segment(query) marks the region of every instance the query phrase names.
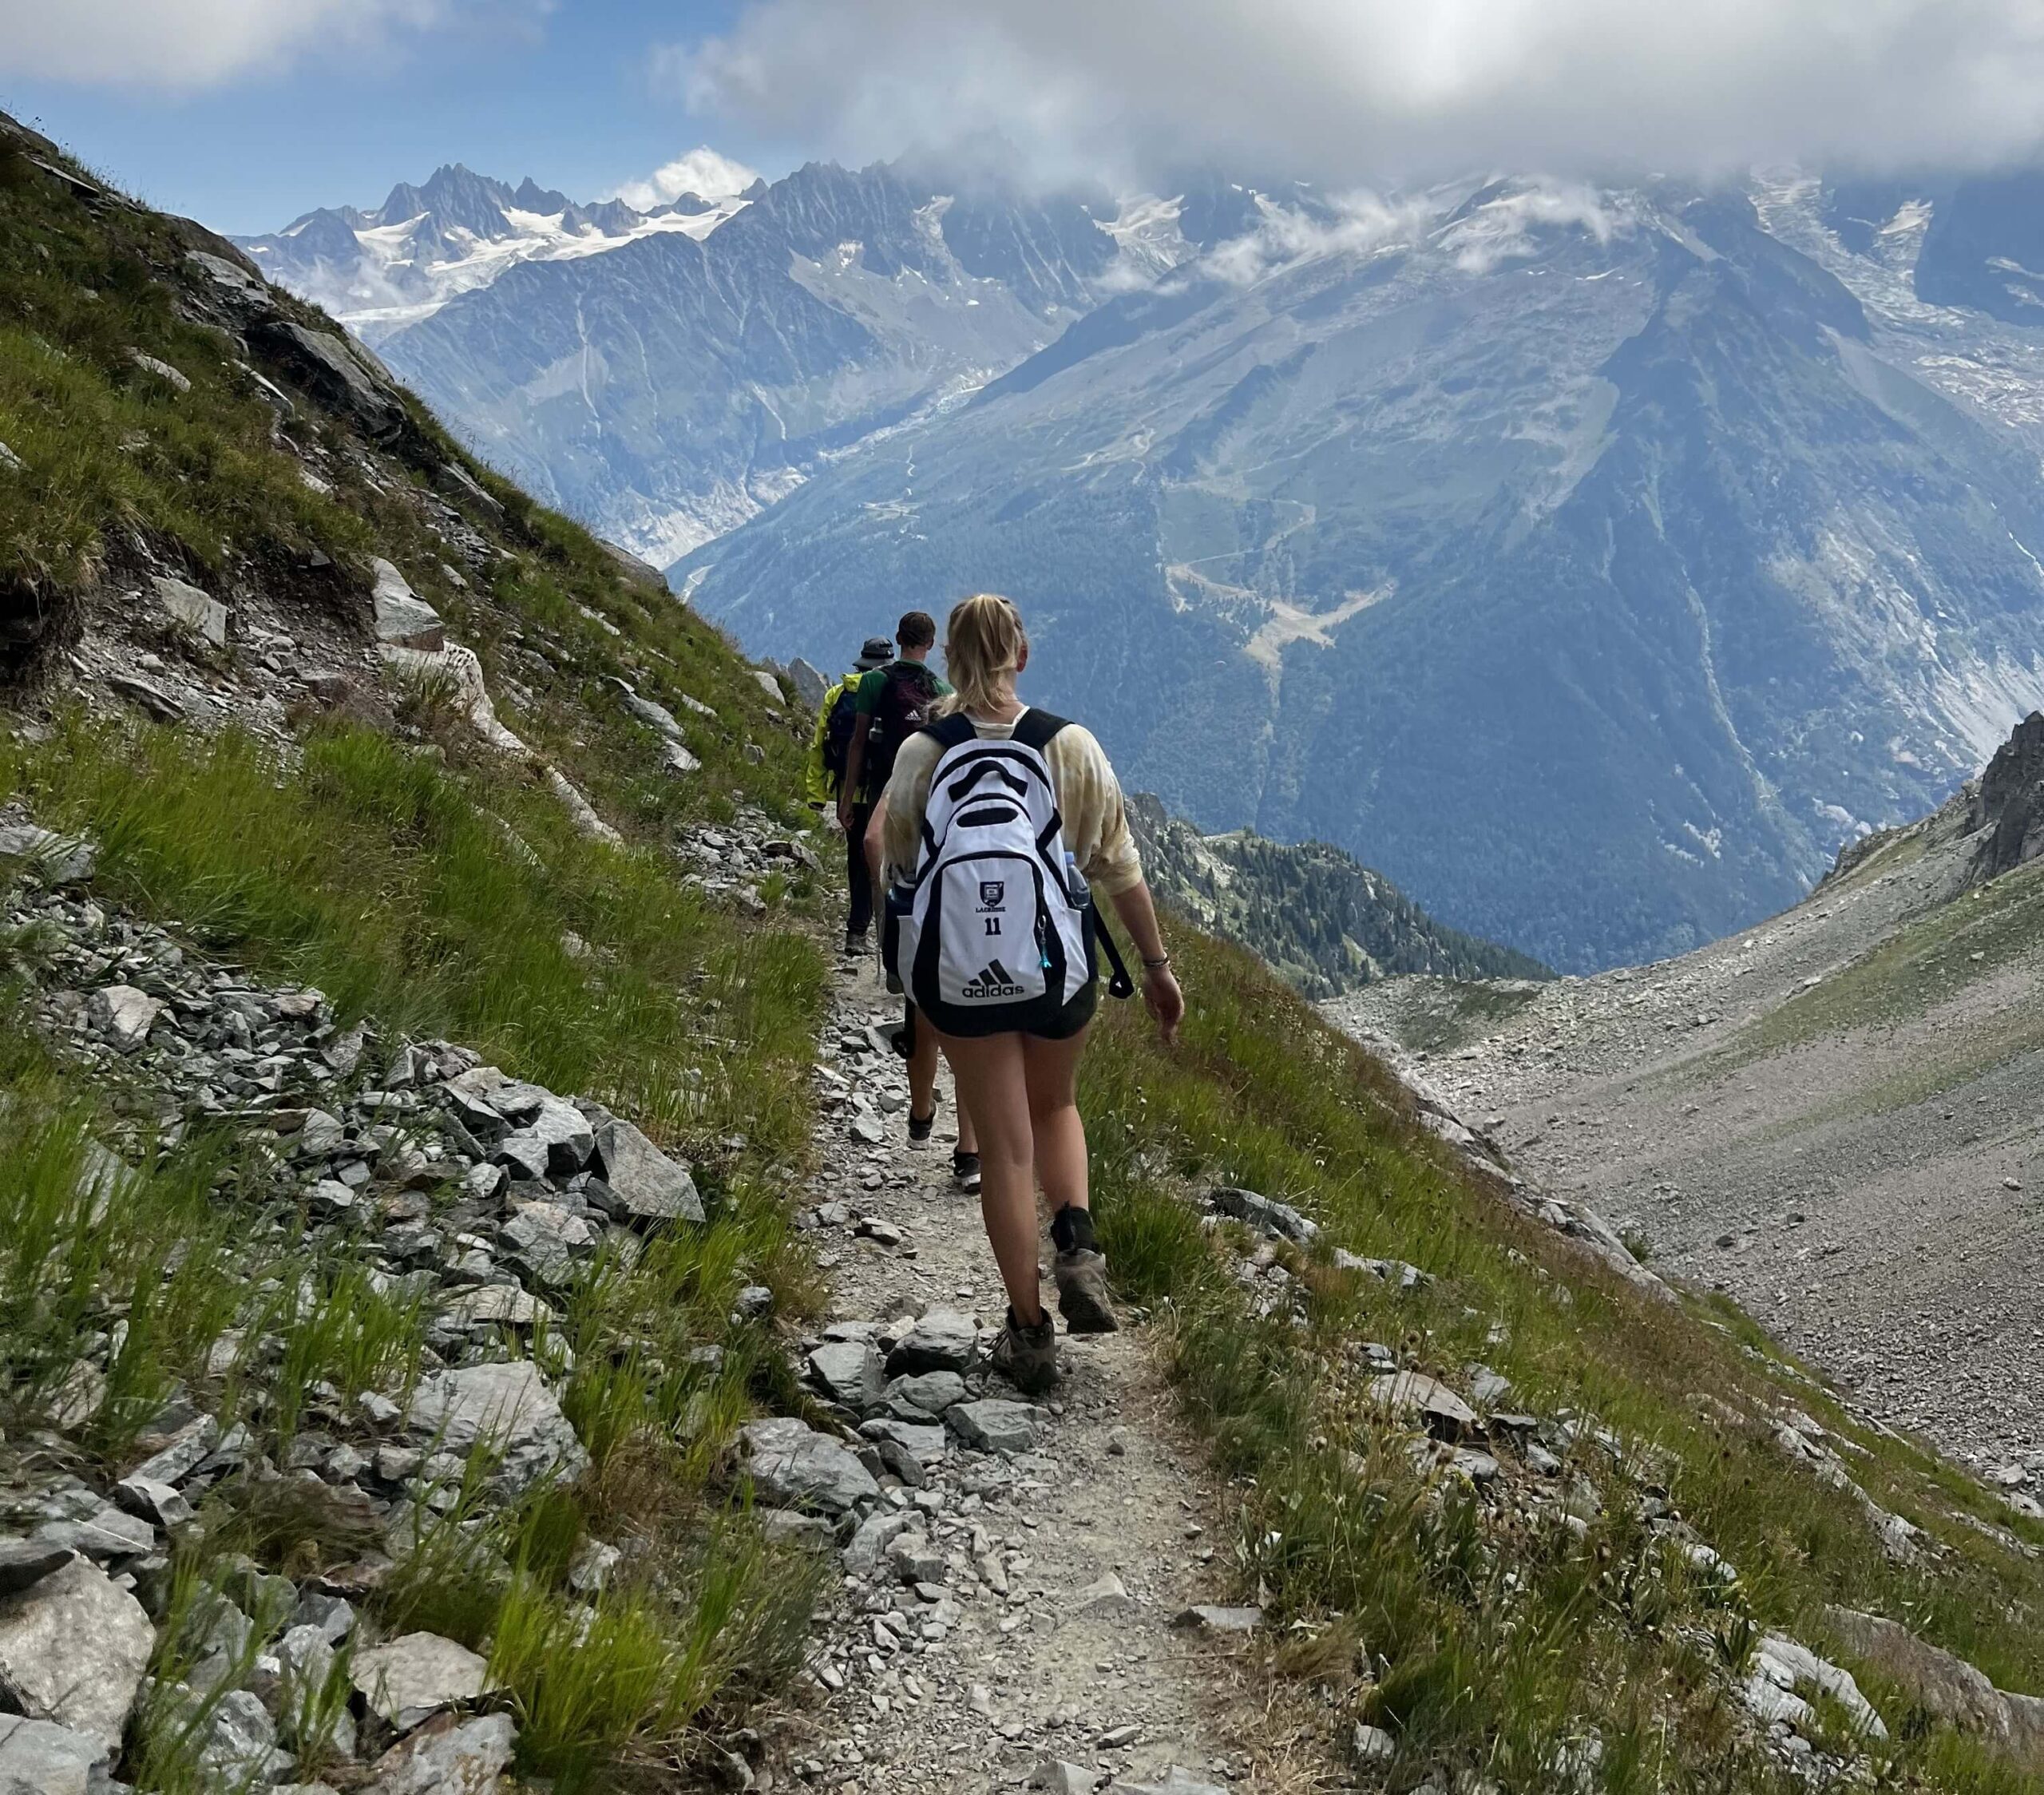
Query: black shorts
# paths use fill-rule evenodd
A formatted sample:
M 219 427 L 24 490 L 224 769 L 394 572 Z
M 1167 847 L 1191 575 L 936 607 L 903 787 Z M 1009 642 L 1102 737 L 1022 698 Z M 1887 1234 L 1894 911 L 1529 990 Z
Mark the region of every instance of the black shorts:
M 1075 1036 L 1093 1020 L 1099 1003 L 1099 981 L 1097 976 L 1089 981 L 1049 1021 L 1024 1030 L 997 1025 L 957 1032 L 953 1038 L 984 1038 L 1001 1033 L 1018 1032 L 1036 1039 L 1065 1041 Z M 906 1005 L 910 1017 L 918 1016 L 912 1001 Z M 992 1016 L 984 1019 L 991 1024 L 996 1020 Z

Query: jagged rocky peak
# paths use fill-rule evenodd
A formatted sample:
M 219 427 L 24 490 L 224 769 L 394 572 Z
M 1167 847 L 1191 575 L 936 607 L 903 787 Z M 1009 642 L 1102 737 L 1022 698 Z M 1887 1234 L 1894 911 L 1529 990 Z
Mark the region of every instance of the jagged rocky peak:
M 2018 725 L 1982 774 L 1971 807 L 1974 827 L 1986 833 L 1977 851 L 1974 873 L 1982 882 L 2014 870 L 2044 854 L 2044 711 L 2034 711 Z
M 459 228 L 483 237 L 506 234 L 512 229 L 505 209 L 516 202 L 513 191 L 504 182 L 476 173 L 461 164 L 440 167 L 422 188 L 400 182 L 386 198 L 379 216 L 385 224 L 394 224 L 429 213 L 441 228 Z

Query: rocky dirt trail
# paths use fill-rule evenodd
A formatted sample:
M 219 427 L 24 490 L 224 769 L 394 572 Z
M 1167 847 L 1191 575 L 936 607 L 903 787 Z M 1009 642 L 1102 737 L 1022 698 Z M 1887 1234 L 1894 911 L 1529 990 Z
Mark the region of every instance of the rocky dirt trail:
M 921 1152 L 905 1147 L 905 1074 L 868 1031 L 900 1016 L 868 966 L 845 972 L 819 1068 L 821 1167 L 809 1222 L 827 1236 L 820 1257 L 834 1285 L 830 1322 L 806 1342 L 806 1375 L 854 1417 L 885 1472 L 878 1500 L 846 1512 L 841 1589 L 822 1620 L 812 1671 L 826 1699 L 796 1726 L 779 1773 L 846 1795 L 956 1795 L 1019 1788 L 1192 1795 L 1234 1787 L 1266 1792 L 1311 1787 L 1273 1766 L 1267 1739 L 1244 1743 L 1262 1722 L 1227 1673 L 1253 1610 L 1188 1615 L 1221 1585 L 1212 1496 L 1169 1416 L 1168 1395 L 1139 1332 L 1061 1340 L 1064 1379 L 1048 1401 L 1032 1406 L 979 1363 L 1005 1306 L 974 1199 L 955 1190 L 949 1175 L 956 1111 L 946 1081 L 935 1141 Z M 773 1446 L 755 1431 L 755 1478 Z

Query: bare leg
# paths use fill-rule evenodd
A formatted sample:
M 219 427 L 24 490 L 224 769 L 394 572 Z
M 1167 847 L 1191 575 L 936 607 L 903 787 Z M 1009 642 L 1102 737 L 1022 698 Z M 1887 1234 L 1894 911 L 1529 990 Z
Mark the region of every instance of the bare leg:
M 919 1015 L 915 1019 L 913 1048 L 907 1063 L 909 1091 L 909 1114 L 912 1119 L 928 1118 L 934 1113 L 935 1083 L 938 1057 L 938 1044 L 935 1030 Z
M 983 1179 L 981 1200 L 983 1220 L 1015 1317 L 1025 1325 L 1036 1325 L 1044 1317 L 1040 1298 L 1039 1242 L 1033 1134 L 1021 1036 L 1006 1033 L 982 1038 L 942 1036 L 941 1045 L 957 1080 L 961 1110 L 976 1123 Z
M 1075 1076 L 1087 1032 L 1082 1029 L 1077 1036 L 1060 1041 L 1024 1036 L 1022 1052 L 1033 1141 L 1036 1171 L 1052 1213 L 1068 1204 L 1081 1210 L 1089 1208 L 1088 1156 L 1083 1122 L 1076 1104 Z
M 914 1049 L 907 1064 L 910 1099 L 909 1112 L 913 1117 L 926 1117 L 933 1114 L 939 1044 L 937 1032 L 921 1018 L 917 1023 Z M 964 1153 L 977 1153 L 977 1138 L 971 1115 L 965 1103 L 961 1087 L 958 1103 L 958 1151 Z

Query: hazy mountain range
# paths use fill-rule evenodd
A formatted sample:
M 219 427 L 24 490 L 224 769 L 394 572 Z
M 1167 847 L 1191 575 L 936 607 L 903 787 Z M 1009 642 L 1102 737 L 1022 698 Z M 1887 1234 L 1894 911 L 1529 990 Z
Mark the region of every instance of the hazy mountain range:
M 2044 176 L 1842 184 L 1787 176 L 1720 190 L 1491 180 L 1386 197 L 1202 178 L 1162 196 L 1041 196 L 895 164 L 854 172 L 814 164 L 751 195 L 700 198 L 685 214 L 588 208 L 450 170 L 370 214 L 323 213 L 253 248 L 282 279 L 414 282 L 418 310 L 342 307 L 400 373 L 509 472 L 657 561 L 755 651 L 834 662 L 849 636 L 975 586 L 1008 590 L 1026 606 L 1040 648 L 1035 694 L 1093 721 L 1127 775 L 1206 827 L 1329 840 L 1381 869 L 1437 917 L 1569 969 L 1681 951 L 1794 901 L 1847 839 L 1935 805 L 2044 693 Z

